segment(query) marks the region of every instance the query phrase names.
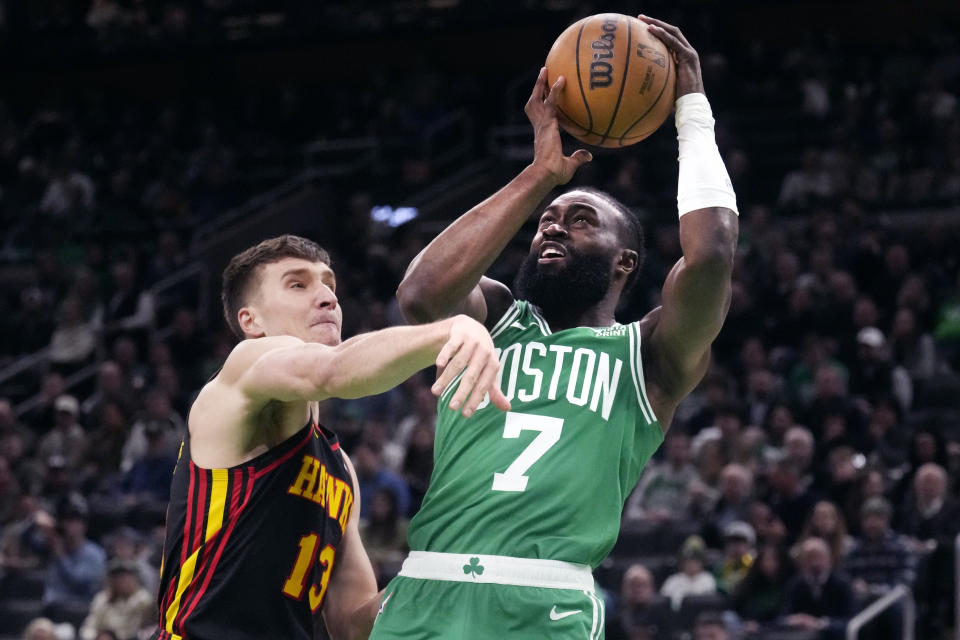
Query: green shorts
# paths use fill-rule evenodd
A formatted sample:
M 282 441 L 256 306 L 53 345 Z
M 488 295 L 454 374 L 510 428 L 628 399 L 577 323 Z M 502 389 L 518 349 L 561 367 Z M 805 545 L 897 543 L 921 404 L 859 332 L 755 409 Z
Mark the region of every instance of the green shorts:
M 411 552 L 400 573 L 387 587 L 369 640 L 529 640 L 543 638 L 567 640 L 601 640 L 604 636 L 604 609 L 601 598 L 594 593 L 592 576 L 589 567 L 560 562 L 479 555 Z

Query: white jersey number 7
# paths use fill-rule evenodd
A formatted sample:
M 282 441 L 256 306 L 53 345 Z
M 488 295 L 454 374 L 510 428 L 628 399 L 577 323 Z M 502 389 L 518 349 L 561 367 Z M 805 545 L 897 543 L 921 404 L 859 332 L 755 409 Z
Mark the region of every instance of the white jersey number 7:
M 524 473 L 554 445 L 559 441 L 563 425 L 563 419 L 542 415 L 507 412 L 503 437 L 510 439 L 518 438 L 522 430 L 531 430 L 540 432 L 503 473 L 494 473 L 492 489 L 496 491 L 521 492 L 525 491 L 529 477 Z

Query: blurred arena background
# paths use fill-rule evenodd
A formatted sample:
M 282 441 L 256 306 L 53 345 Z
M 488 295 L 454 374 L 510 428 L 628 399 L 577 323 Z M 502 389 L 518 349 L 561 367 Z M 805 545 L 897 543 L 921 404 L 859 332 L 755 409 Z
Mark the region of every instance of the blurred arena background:
M 792 612 L 787 585 L 816 555 L 802 543 L 810 536 L 825 537 L 836 580 L 856 595 L 848 610 L 836 612 L 838 638 L 857 612 L 886 594 L 897 602 L 861 631 L 862 638 L 954 638 L 960 475 L 960 7 L 952 0 L 901 2 L 754 0 L 604 3 L 570 0 L 342 0 L 0 0 L 0 638 L 132 638 L 150 628 L 169 479 L 192 397 L 233 345 L 219 308 L 219 273 L 232 253 L 273 234 L 301 233 L 333 253 L 346 336 L 401 322 L 393 294 L 409 260 L 450 220 L 499 187 L 532 158 L 532 134 L 521 110 L 551 42 L 571 21 L 598 11 L 644 12 L 679 25 L 699 52 L 721 149 L 740 201 L 741 231 L 732 307 L 706 379 L 678 411 L 670 435 L 626 505 L 621 539 L 595 577 L 606 591 L 608 639 L 687 638 L 698 613 L 716 611 L 732 637 L 789 639 L 829 637 L 779 624 Z M 405 528 L 430 479 L 435 402 L 425 374 L 380 397 L 325 404 L 324 422 L 339 434 L 360 473 L 366 544 L 385 584 L 405 553 Z M 666 271 L 677 258 L 675 132 L 670 122 L 651 138 L 624 151 L 598 152 L 573 182 L 607 189 L 639 212 L 648 236 L 648 262 L 621 319 L 633 319 L 654 305 Z M 495 276 L 510 283 L 531 237 L 523 232 L 494 268 Z M 870 519 L 883 522 L 882 545 L 870 544 Z M 917 622 L 907 635 L 912 602 Z

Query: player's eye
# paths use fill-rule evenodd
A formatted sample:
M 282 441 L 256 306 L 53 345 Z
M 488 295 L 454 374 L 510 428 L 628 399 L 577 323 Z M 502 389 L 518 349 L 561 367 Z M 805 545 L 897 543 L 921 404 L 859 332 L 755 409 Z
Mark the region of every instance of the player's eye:
M 290 288 L 300 288 L 302 289 L 306 287 L 302 284 L 304 283 L 294 281 L 290 283 Z

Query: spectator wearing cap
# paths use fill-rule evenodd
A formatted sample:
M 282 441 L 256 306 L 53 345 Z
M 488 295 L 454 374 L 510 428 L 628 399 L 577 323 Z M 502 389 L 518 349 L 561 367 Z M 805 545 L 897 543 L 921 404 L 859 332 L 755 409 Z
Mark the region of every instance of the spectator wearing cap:
M 699 482 L 697 471 L 691 462 L 691 450 L 689 436 L 681 432 L 669 432 L 665 441 L 666 460 L 645 471 L 639 485 L 627 501 L 624 513 L 625 520 L 629 522 L 645 522 L 662 523 L 672 521 L 682 521 L 690 516 L 690 505 L 691 501 L 690 488 Z
M 679 556 L 680 570 L 667 578 L 661 588 L 661 594 L 669 599 L 674 610 L 679 610 L 684 598 L 689 595 L 712 594 L 716 592 L 716 581 L 713 575 L 705 570 L 706 554 L 706 547 L 704 541 L 698 536 L 690 536 L 682 545 Z
M 917 559 L 906 539 L 891 529 L 892 507 L 885 499 L 876 497 L 866 500 L 860 510 L 861 529 L 862 533 L 841 565 L 852 580 L 855 593 L 860 597 L 881 595 L 898 585 L 904 585 L 912 588 L 916 577 Z
M 718 591 L 728 594 L 733 594 L 736 588 L 746 575 L 755 561 L 754 551 L 756 540 L 754 529 L 747 523 L 742 521 L 733 521 L 727 525 L 723 531 L 723 557 L 714 569 L 714 575 Z
M 903 585 L 913 589 L 917 573 L 917 557 L 905 538 L 890 529 L 892 507 L 884 498 L 874 497 L 865 501 L 861 508 L 861 536 L 843 563 L 845 571 L 853 581 L 854 593 L 863 604 L 884 594 L 898 585 Z M 902 627 L 902 610 L 898 605 L 883 612 L 876 620 L 863 630 L 861 637 L 873 640 L 898 640 Z
M 870 402 L 874 402 L 882 398 L 894 397 L 905 411 L 912 405 L 913 389 L 909 374 L 902 366 L 891 364 L 884 334 L 880 329 L 871 326 L 860 329 L 857 335 L 857 357 L 850 370 L 849 390 L 852 394 L 863 398 Z
M 801 543 L 799 557 L 799 572 L 789 583 L 780 622 L 787 627 L 815 632 L 823 640 L 838 640 L 842 638 L 848 620 L 854 612 L 854 599 L 852 587 L 847 579 L 834 571 L 834 566 L 827 543 L 819 538 L 810 538 Z
M 79 410 L 79 404 L 76 398 L 70 395 L 60 395 L 54 403 L 55 415 L 53 428 L 44 435 L 40 441 L 37 451 L 38 455 L 41 459 L 48 460 L 53 456 L 61 456 L 65 459 L 67 467 L 71 470 L 79 469 L 86 451 L 86 440 L 84 431 L 77 421 Z
M 88 513 L 86 502 L 80 495 L 75 494 L 60 505 L 55 527 L 46 522 L 43 532 L 51 553 L 51 560 L 47 568 L 43 601 L 46 611 L 55 617 L 57 611 L 88 606 L 99 588 L 104 576 L 106 567 L 106 555 L 101 547 L 86 537 Z
M 41 497 L 53 504 L 57 504 L 71 494 L 77 487 L 78 476 L 69 466 L 65 457 L 59 454 L 54 454 L 47 458 L 43 467 L 36 493 Z
M 140 583 L 136 567 L 132 562 L 121 559 L 112 559 L 108 565 L 106 587 L 95 595 L 90 610 L 79 631 L 80 640 L 95 640 L 99 632 L 110 631 L 121 640 L 133 640 L 142 629 L 154 625 L 154 608 L 153 599 Z
M 662 605 L 665 599 L 657 594 L 653 575 L 644 565 L 637 563 L 629 566 L 623 575 L 620 594 L 615 613 L 609 623 L 606 636 L 609 640 L 654 640 L 668 637 L 670 632 L 669 612 Z

